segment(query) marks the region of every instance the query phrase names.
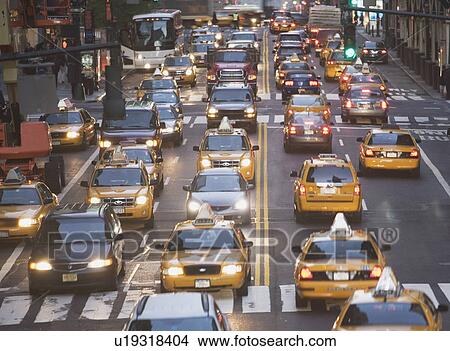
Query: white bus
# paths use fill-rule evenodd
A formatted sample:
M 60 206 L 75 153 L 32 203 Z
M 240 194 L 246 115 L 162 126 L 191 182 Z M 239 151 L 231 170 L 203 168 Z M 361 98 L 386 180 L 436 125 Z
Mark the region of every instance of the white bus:
M 180 10 L 166 9 L 159 9 L 149 13 L 134 16 L 129 24 L 128 28 L 121 31 L 122 56 L 124 69 L 152 69 L 158 67 L 163 61 L 165 56 L 179 54 L 183 52 L 184 41 L 182 19 Z

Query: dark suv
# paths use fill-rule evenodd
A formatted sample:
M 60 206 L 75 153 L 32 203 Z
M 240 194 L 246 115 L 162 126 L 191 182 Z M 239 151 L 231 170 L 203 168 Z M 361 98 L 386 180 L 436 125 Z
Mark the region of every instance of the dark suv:
M 254 97 L 252 90 L 248 85 L 240 83 L 223 83 L 215 86 L 212 91 L 210 97 L 207 99 L 208 103 L 206 111 L 207 121 L 208 128 L 213 128 L 218 126 L 223 117 L 226 117 L 237 125 L 242 125 L 248 128 L 249 132 L 255 132 L 257 125 L 257 117 L 256 102 L 261 100 L 259 97 Z
M 58 289 L 69 289 L 73 292 L 75 288 L 96 288 L 117 290 L 119 279 L 125 272 L 125 266 L 122 255 L 124 245 L 121 224 L 117 216 L 108 204 L 90 205 L 83 203 L 76 203 L 56 207 L 43 221 L 33 246 L 28 263 L 29 290 L 31 294 L 37 294 L 43 291 Z

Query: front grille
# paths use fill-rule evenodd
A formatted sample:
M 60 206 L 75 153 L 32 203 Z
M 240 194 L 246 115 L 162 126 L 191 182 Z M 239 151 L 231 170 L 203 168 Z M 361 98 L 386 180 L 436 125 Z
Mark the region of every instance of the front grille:
M 244 117 L 244 111 L 242 110 L 221 110 L 218 112 L 219 118 L 220 119 L 221 119 L 226 116 L 227 118 L 231 120 L 234 119 L 243 119 Z
M 221 69 L 219 73 L 219 78 L 222 82 L 227 80 L 231 81 L 240 80 L 244 80 L 245 78 L 245 71 L 241 69 Z
M 175 71 L 176 76 L 177 75 L 181 75 L 185 74 L 185 71 L 183 70 L 179 70 Z
M 239 167 L 240 163 L 240 161 L 238 160 L 216 160 L 212 162 L 213 167 L 215 168 L 234 167 Z
M 18 221 L 17 219 L 13 218 L 2 218 L 4 219 L 0 219 L 0 227 L 15 227 L 17 225 Z
M 187 275 L 208 275 L 219 274 L 221 271 L 221 266 L 219 265 L 210 265 L 204 264 L 206 265 L 193 265 L 185 266 L 184 269 L 184 273 Z
M 54 263 L 52 264 L 53 270 L 63 272 L 70 272 L 82 270 L 87 268 L 88 263 L 83 262 L 80 262 L 76 263 Z
M 230 208 L 230 206 L 211 206 L 212 210 L 216 212 L 221 211 L 222 211 L 226 210 Z
M 110 204 L 111 206 L 130 207 L 134 206 L 135 199 L 133 198 L 104 198 L 103 201 L 103 203 Z
M 64 138 L 66 135 L 66 133 L 62 132 L 52 132 L 51 135 L 51 137 L 55 139 Z

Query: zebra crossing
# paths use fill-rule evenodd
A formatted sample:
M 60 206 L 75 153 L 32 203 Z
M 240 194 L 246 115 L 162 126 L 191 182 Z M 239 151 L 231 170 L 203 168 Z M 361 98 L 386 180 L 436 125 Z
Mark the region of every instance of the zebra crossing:
M 85 295 L 63 294 L 53 294 L 40 298 L 33 299 L 31 295 L 7 295 L 0 299 L 0 327 L 30 323 L 34 324 L 67 321 L 75 319 L 99 321 L 104 320 L 120 320 L 129 318 L 133 308 L 142 295 L 155 293 L 155 290 L 146 288 L 141 290 L 116 291 L 110 292 L 95 292 L 88 295 L 87 300 Z M 237 297 L 230 288 L 212 293 L 222 311 L 227 314 L 255 314 L 277 312 L 282 313 L 305 312 L 312 312 L 311 303 L 301 308 L 295 307 L 295 288 L 294 284 L 279 285 L 277 289 L 272 289 L 268 286 L 249 286 L 249 296 Z M 403 288 L 418 290 L 427 294 L 437 307 L 439 303 L 436 295 L 443 294 L 447 300 L 440 303 L 450 303 L 450 283 L 440 283 L 431 285 L 427 283 L 409 283 L 403 284 Z M 82 304 L 82 310 L 73 307 Z

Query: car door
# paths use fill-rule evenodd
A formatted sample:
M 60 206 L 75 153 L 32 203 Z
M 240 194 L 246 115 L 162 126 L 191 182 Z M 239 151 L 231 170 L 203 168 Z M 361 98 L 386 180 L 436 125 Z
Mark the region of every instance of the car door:
M 123 261 L 123 256 L 122 258 L 124 241 L 122 240 L 115 240 L 116 236 L 123 233 L 122 232 L 121 224 L 119 219 L 113 210 L 110 207 L 105 214 L 105 220 L 107 224 L 106 228 L 109 228 L 111 237 L 111 243 L 112 247 L 111 247 L 113 255 L 117 263 L 117 267 L 122 267 Z
M 54 195 L 44 183 L 39 183 L 35 186 L 40 195 L 41 196 L 43 205 L 42 212 L 46 214 L 47 213 L 54 207 L 57 205 L 57 199 Z
M 96 120 L 85 110 L 80 110 L 81 114 L 84 121 L 84 129 L 87 139 L 91 139 L 94 136 L 95 132 L 95 126 Z

